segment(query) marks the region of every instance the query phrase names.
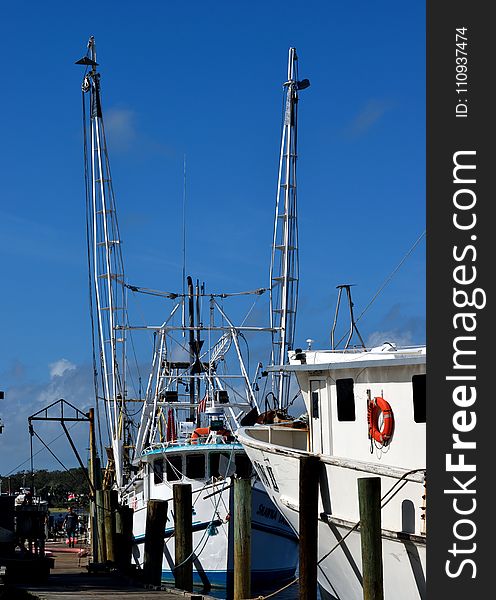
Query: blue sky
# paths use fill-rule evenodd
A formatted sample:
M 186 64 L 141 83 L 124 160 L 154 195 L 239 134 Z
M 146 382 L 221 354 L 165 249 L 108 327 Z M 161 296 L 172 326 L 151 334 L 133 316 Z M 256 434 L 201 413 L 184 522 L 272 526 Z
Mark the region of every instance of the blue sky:
M 300 94 L 298 189 L 301 281 L 296 342 L 314 339 L 316 346 L 328 347 L 338 283 L 354 283 L 355 309 L 358 315 L 425 228 L 425 4 L 386 1 L 272 2 L 129 1 L 99 3 L 96 11 L 91 4 L 31 1 L 3 6 L 4 85 L 1 99 L 3 116 L 1 162 L 0 244 L 2 292 L 0 296 L 0 388 L 7 392 L 0 409 L 5 428 L 0 438 L 0 473 L 5 475 L 29 456 L 26 417 L 61 396 L 85 409 L 91 404 L 91 355 L 85 246 L 85 226 L 80 87 L 83 70 L 73 63 L 85 54 L 88 36 L 95 35 L 102 79 L 102 98 L 128 281 L 137 285 L 168 290 L 181 290 L 183 157 L 187 155 L 187 272 L 206 281 L 208 291 L 237 291 L 267 286 L 278 161 L 282 92 L 289 46 L 298 48 L 300 78 L 309 77 L 312 86 Z M 359 324 L 363 337 L 369 341 L 425 342 L 425 243 L 423 239 Z M 138 306 L 138 318 L 159 322 L 163 304 L 144 302 Z M 54 446 L 69 466 L 76 464 L 63 440 Z M 55 467 L 49 456 L 39 453 L 34 467 Z M 46 429 L 48 439 L 60 432 Z

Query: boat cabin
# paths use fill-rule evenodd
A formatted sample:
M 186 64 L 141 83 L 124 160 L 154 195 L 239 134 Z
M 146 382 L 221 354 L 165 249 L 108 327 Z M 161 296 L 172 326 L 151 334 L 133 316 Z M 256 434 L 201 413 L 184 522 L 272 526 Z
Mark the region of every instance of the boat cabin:
M 241 459 L 246 455 L 241 445 L 237 443 L 203 444 L 187 444 L 179 441 L 168 446 L 150 450 L 142 456 L 146 473 L 143 481 L 148 482 L 148 486 L 144 486 L 145 498 L 166 499 L 170 497 L 170 486 L 176 483 L 191 483 L 193 490 L 208 483 L 215 483 L 233 475 Z
M 324 455 L 413 469 L 426 464 L 426 346 L 399 349 L 388 343 L 370 350 L 330 351 L 300 351 L 290 354 L 290 364 L 284 367 L 285 372 L 294 372 L 300 385 L 308 417 L 308 429 L 301 430 L 272 426 L 270 432 L 260 432 L 257 437 L 270 436 L 270 443 Z M 381 437 L 382 433 L 389 433 L 385 438 Z M 371 435 L 371 423 L 374 428 Z

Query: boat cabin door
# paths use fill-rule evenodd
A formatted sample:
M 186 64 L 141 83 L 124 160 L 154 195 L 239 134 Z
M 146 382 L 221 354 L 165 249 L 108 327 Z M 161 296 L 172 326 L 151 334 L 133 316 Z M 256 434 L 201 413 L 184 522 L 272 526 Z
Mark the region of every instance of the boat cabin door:
M 309 383 L 310 391 L 310 419 L 311 451 L 317 453 L 328 452 L 330 441 L 329 437 L 330 433 L 326 425 L 329 421 L 329 414 L 328 416 L 329 404 L 327 401 L 327 392 L 326 381 L 323 379 L 310 379 Z

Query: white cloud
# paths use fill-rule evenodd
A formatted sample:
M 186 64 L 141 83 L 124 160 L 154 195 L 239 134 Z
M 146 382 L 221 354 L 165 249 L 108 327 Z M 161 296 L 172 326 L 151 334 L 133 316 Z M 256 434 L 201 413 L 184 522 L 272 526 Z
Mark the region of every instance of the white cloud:
M 391 103 L 386 101 L 371 99 L 366 104 L 355 117 L 347 129 L 347 134 L 351 137 L 357 137 L 367 132 L 374 124 L 380 120 L 383 116 L 391 107 Z
M 4 476 L 13 470 L 29 469 L 30 443 L 27 418 L 62 398 L 85 413 L 94 402 L 94 396 L 91 366 L 85 365 L 76 365 L 64 358 L 49 365 L 50 380 L 34 383 L 27 383 L 26 380 L 16 382 L 5 390 L 5 397 L 0 406 L 0 415 L 5 426 L 0 438 L 0 473 Z M 59 438 L 50 448 L 67 467 L 77 466 L 77 462 L 59 424 L 55 422 L 33 421 L 35 431 L 47 443 Z M 33 448 L 35 453 L 41 450 L 36 456 L 34 467 L 37 468 L 60 469 L 60 465 L 42 445 L 38 438 L 33 438 Z M 71 435 L 84 461 L 86 457 L 85 450 L 88 444 L 88 425 L 83 422 L 71 427 Z
M 413 334 L 409 331 L 390 330 L 386 331 L 377 331 L 370 334 L 367 339 L 366 344 L 367 347 L 372 347 L 381 346 L 385 342 L 390 342 L 395 344 L 398 346 L 408 346 L 413 344 Z
M 68 360 L 63 358 L 49 365 L 50 372 L 50 376 L 53 380 L 54 377 L 60 377 L 67 371 L 76 369 L 76 365 L 75 365 Z
M 105 112 L 105 127 L 107 140 L 114 150 L 126 150 L 130 148 L 136 137 L 135 118 L 135 113 L 130 109 L 113 107 Z

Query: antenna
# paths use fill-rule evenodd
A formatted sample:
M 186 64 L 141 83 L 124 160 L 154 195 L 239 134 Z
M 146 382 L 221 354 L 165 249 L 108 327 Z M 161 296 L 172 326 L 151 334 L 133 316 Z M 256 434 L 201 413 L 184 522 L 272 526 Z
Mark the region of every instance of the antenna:
M 186 213 L 186 197 L 187 199 L 186 190 L 187 190 L 186 185 L 187 180 L 186 175 L 186 154 L 183 155 L 183 200 L 182 221 L 183 251 L 182 284 L 182 293 L 183 297 L 182 312 L 182 324 L 185 328 L 185 296 L 186 288 L 185 290 L 186 282 Z M 185 330 L 183 330 L 183 337 L 185 337 Z
M 365 348 L 365 344 L 358 329 L 354 316 L 353 307 L 354 305 L 352 300 L 351 291 L 352 284 L 343 284 L 337 286 L 338 294 L 334 319 L 333 325 L 331 331 L 331 349 L 335 351 L 334 335 L 337 323 L 339 312 L 341 297 L 343 289 L 346 290 L 349 310 L 350 322 L 350 330 L 345 344 L 344 349 L 348 349 L 354 330 L 360 340 L 360 341 L 363 348 Z
M 270 325 L 273 330 L 271 362 L 275 366 L 285 364 L 288 351 L 293 349 L 298 293 L 299 268 L 298 261 L 297 198 L 296 173 L 297 151 L 297 125 L 298 91 L 309 87 L 310 83 L 308 79 L 298 81 L 298 58 L 294 47 L 289 48 L 287 81 L 283 84 L 285 97 L 280 153 L 278 181 L 270 272 Z M 277 396 L 280 409 L 286 407 L 289 399 L 290 374 L 281 371 L 273 377 L 273 393 Z

